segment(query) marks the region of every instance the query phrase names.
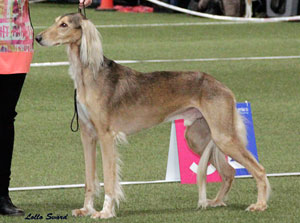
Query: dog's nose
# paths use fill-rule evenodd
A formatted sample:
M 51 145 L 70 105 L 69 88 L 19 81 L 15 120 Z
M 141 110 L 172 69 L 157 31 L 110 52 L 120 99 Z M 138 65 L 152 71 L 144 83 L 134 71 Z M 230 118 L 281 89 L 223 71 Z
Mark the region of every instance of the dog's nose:
M 42 40 L 42 36 L 41 35 L 37 35 L 35 38 L 36 41 L 39 42 Z

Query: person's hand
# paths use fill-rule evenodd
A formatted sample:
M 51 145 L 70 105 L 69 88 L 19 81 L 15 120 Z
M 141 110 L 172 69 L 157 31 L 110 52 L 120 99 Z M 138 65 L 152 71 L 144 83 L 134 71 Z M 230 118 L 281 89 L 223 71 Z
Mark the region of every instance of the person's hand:
M 92 0 L 79 0 L 79 7 L 81 8 L 86 7 L 92 4 Z

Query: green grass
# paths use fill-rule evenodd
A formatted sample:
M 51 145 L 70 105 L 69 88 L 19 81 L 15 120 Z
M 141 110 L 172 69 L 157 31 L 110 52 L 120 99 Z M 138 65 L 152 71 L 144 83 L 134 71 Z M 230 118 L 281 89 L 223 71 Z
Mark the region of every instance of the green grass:
M 68 75 L 68 67 L 32 68 L 27 77 L 17 109 L 19 114 L 16 123 L 16 136 L 13 160 L 11 187 L 84 183 L 84 159 L 79 134 L 70 132 L 69 126 L 73 113 L 73 84 Z M 233 90 L 238 101 L 251 101 L 259 157 L 260 161 L 265 167 L 268 173 L 289 172 L 299 172 L 300 142 L 300 129 L 299 125 L 300 113 L 300 70 L 299 59 L 281 60 L 164 63 L 148 63 L 132 64 L 128 66 L 141 71 L 168 70 L 200 70 L 210 73 Z M 275 23 L 273 24 L 250 24 L 195 26 L 129 28 L 105 28 L 99 29 L 103 37 L 104 51 L 106 56 L 115 60 L 144 59 L 216 58 L 221 57 L 299 55 L 299 23 Z M 121 204 L 118 217 L 104 222 L 296 222 L 300 220 L 299 207 L 299 177 L 269 178 L 273 189 L 268 211 L 261 213 L 248 213 L 243 210 L 251 203 L 255 202 L 256 194 L 255 182 L 251 179 L 242 179 L 236 180 L 229 197 L 228 207 L 196 211 L 197 197 L 196 185 L 182 185 L 177 183 L 153 185 L 140 185 L 124 186 L 127 201 Z M 123 181 L 153 180 L 164 179 L 166 169 L 170 130 L 170 124 L 164 124 L 129 137 L 129 145 L 123 146 L 119 149 L 123 163 Z M 83 206 L 84 188 L 54 190 L 11 192 L 11 196 L 15 204 L 25 209 L 26 213 L 46 215 L 50 213 L 69 216 L 67 222 L 96 222 L 88 217 L 80 218 L 71 217 L 71 210 Z M 180 14 L 138 14 L 104 13 L 87 10 L 88 17 L 97 25 L 114 24 L 133 24 L 191 22 L 203 22 L 212 21 Z M 77 10 L 76 5 L 48 4 L 31 4 L 32 21 L 34 26 L 49 26 L 56 16 Z M 65 47 L 43 48 L 35 44 L 34 62 L 48 62 L 67 61 Z M 31 222 L 21 218 L 0 217 L 0 222 Z M 209 197 L 213 197 L 218 190 L 219 184 L 209 184 L 208 189 Z M 102 207 L 103 195 L 96 199 L 96 207 L 99 211 Z M 102 182 L 101 160 L 99 155 L 98 174 Z M 35 33 L 43 31 L 37 27 Z M 43 220 L 35 222 L 53 222 Z

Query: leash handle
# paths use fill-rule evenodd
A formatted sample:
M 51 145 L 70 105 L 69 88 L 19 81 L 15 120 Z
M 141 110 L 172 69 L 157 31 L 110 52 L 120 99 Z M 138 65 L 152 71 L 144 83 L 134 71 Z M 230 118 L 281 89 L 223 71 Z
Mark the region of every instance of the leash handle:
M 85 18 L 86 16 L 85 7 L 82 8 L 78 7 L 78 12 L 84 16 Z
M 83 1 L 83 7 L 78 6 L 78 13 L 82 14 L 85 18 L 86 16 L 85 7 L 84 2 L 86 1 Z
M 74 111 L 73 118 L 72 118 L 70 127 L 72 132 L 77 132 L 79 129 L 78 115 L 77 102 L 77 91 L 75 88 L 74 93 Z M 76 118 L 75 128 L 73 128 L 73 125 Z

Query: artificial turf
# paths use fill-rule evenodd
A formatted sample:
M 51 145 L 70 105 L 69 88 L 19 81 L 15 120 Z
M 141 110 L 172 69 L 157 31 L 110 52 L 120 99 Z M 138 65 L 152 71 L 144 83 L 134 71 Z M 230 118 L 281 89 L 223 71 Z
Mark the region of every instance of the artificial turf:
M 17 110 L 15 149 L 13 159 L 11 187 L 84 183 L 84 158 L 79 133 L 72 133 L 69 128 L 73 112 L 73 84 L 68 75 L 68 66 L 58 67 L 33 67 L 27 77 Z M 299 59 L 287 59 L 283 60 L 257 60 L 161 63 L 141 63 L 127 65 L 140 71 L 171 70 L 198 70 L 210 73 L 232 89 L 238 101 L 251 101 L 259 159 L 268 173 L 291 172 L 299 172 L 300 144 L 300 129 L 299 125 L 300 113 L 300 70 Z M 299 23 L 274 23 L 272 24 L 256 24 L 206 25 L 122 28 L 99 28 L 103 38 L 104 53 L 107 57 L 117 60 L 213 58 L 299 55 L 300 36 Z M 121 204 L 120 209 L 117 213 L 118 217 L 104 222 L 298 222 L 300 218 L 299 209 L 299 192 L 300 182 L 299 177 L 269 178 L 273 190 L 268 210 L 262 213 L 248 213 L 243 210 L 256 199 L 256 187 L 253 179 L 237 179 L 230 193 L 227 207 L 203 210 L 195 210 L 198 198 L 196 185 L 183 185 L 176 183 L 153 185 L 140 185 L 124 186 L 127 201 Z M 154 180 L 165 179 L 170 130 L 170 124 L 166 123 L 129 137 L 129 144 L 120 147 L 119 151 L 123 160 L 122 173 L 124 181 Z M 78 218 L 71 217 L 71 209 L 83 207 L 84 189 L 73 189 L 48 190 L 40 191 L 18 191 L 10 193 L 15 204 L 25 209 L 26 213 L 39 214 L 45 217 L 49 212 L 58 215 L 68 215 L 66 222 L 96 222 L 88 217 Z M 121 24 L 142 24 L 192 22 L 206 22 L 211 21 L 177 13 L 171 14 L 130 14 L 97 12 L 88 8 L 87 15 L 96 25 Z M 32 23 L 36 27 L 35 34 L 52 24 L 54 18 L 62 14 L 77 11 L 76 5 L 52 4 L 31 4 Z M 67 61 L 65 46 L 46 48 L 35 45 L 34 63 Z M 29 222 L 22 217 L 16 218 L 0 217 L 0 222 Z M 218 191 L 219 184 L 209 184 L 208 191 L 210 198 Z M 99 196 L 96 200 L 96 209 L 101 210 L 103 197 Z M 99 152 L 98 176 L 102 182 L 101 161 Z M 47 222 L 52 221 L 43 219 L 37 222 Z

